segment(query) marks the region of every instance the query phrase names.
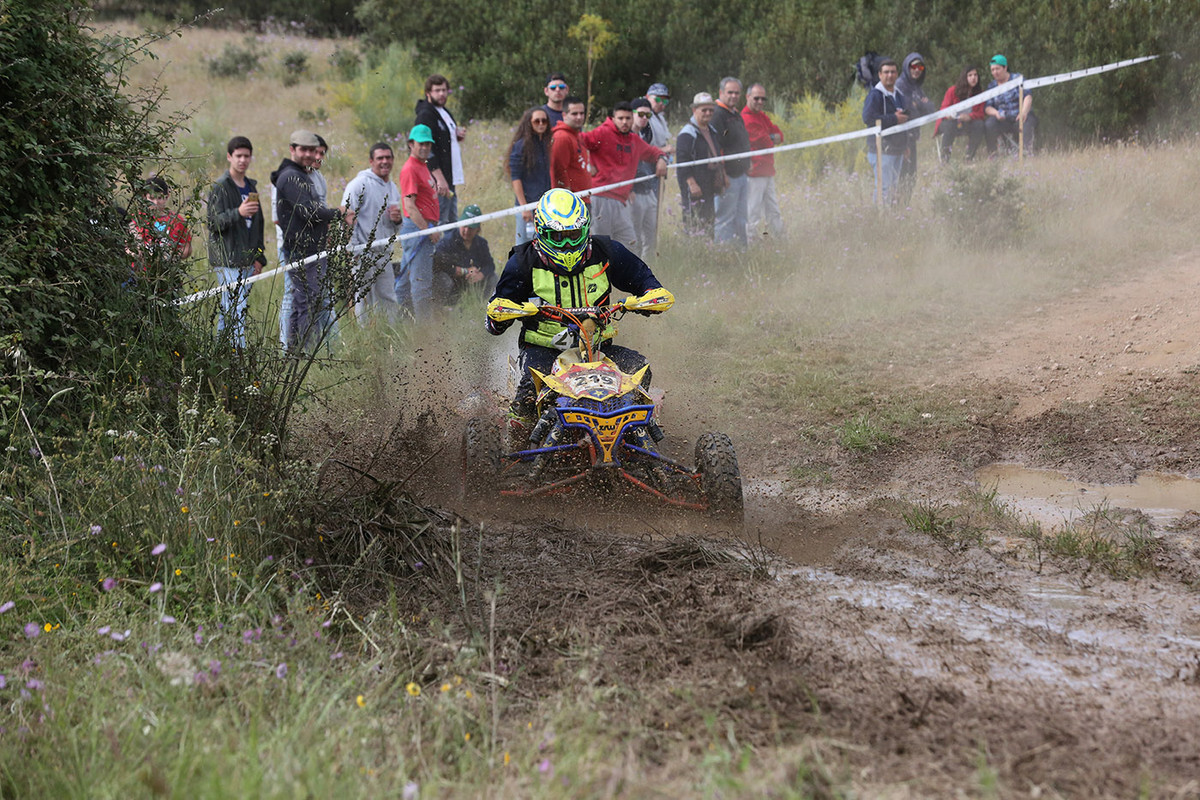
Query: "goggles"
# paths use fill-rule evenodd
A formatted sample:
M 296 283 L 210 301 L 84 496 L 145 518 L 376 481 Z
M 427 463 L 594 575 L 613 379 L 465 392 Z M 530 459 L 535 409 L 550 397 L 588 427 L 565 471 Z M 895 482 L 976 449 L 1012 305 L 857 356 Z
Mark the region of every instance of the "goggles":
M 586 241 L 588 237 L 588 233 L 586 229 L 565 230 L 567 231 L 551 230 L 547 230 L 542 236 L 548 243 L 556 247 L 574 248 L 582 246 Z

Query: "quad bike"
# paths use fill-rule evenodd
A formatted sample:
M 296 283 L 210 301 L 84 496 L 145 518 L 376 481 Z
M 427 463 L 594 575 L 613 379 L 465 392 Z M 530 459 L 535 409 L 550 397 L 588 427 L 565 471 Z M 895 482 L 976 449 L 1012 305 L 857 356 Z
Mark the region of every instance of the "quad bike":
M 479 499 L 492 495 L 534 497 L 579 491 L 617 490 L 646 495 L 672 506 L 741 516 L 743 500 L 741 478 L 733 444 L 724 433 L 704 433 L 696 441 L 694 469 L 658 452 L 665 435 L 656 418 L 657 405 L 644 384 L 649 365 L 629 375 L 599 350 L 603 331 L 629 311 L 647 313 L 645 306 L 655 301 L 634 297 L 610 306 L 570 308 L 519 302 L 503 310 L 509 319 L 536 316 L 564 323 L 572 346 L 558 356 L 549 374 L 531 370 L 537 394 L 535 424 L 515 436 L 502 434 L 500 421 L 479 417 L 469 419 L 464 433 L 462 453 L 466 494 Z

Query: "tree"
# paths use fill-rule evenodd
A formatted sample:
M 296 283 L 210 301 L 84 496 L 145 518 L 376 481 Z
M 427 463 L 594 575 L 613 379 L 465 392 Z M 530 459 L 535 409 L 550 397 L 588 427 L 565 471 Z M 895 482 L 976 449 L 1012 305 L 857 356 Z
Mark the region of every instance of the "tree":
M 585 117 L 590 114 L 590 106 L 592 102 L 592 86 L 595 63 L 604 57 L 617 40 L 608 21 L 596 15 L 584 13 L 578 22 L 568 29 L 568 37 L 585 46 L 587 83 L 587 94 L 585 100 Z

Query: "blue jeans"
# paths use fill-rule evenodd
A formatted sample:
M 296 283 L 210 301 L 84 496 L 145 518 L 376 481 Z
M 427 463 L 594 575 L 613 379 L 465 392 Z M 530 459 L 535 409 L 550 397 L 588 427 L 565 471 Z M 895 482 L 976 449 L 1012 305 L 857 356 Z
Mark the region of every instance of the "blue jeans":
M 882 157 L 881 171 L 882 175 L 881 179 L 877 177 L 876 180 L 881 180 L 882 184 L 883 203 L 887 205 L 896 201 L 896 185 L 899 179 L 904 157 L 902 154 L 892 155 L 884 153 Z M 868 161 L 873 171 L 873 175 L 877 174 L 876 167 L 876 153 L 869 150 L 867 154 Z M 874 197 L 874 188 L 871 193 Z
M 293 282 L 293 300 L 289 323 L 289 349 L 313 352 L 325 338 L 331 326 L 331 318 L 327 285 L 327 260 L 322 258 L 291 271 Z
M 245 347 L 245 332 L 247 303 L 251 285 L 244 283 L 254 272 L 253 267 L 238 268 L 224 267 L 215 267 L 219 285 L 234 285 L 230 289 L 220 294 L 220 311 L 217 322 L 217 329 L 219 333 L 229 329 L 229 336 L 236 347 L 240 349 Z
M 435 307 L 433 287 L 433 261 L 434 245 L 428 235 L 402 241 L 403 254 L 395 285 L 397 302 L 400 307 L 409 309 L 417 321 L 422 322 L 430 320 L 434 313 Z M 400 236 L 421 230 L 412 220 L 406 217 L 399 231 Z
M 748 179 L 746 174 L 735 178 L 729 178 L 729 184 L 724 193 L 716 197 L 715 241 L 720 244 L 736 239 L 743 248 L 747 245 L 748 201 Z
M 446 224 L 457 221 L 457 199 L 455 187 L 451 186 L 451 194 L 447 197 L 439 197 L 439 225 Z
M 291 273 L 288 269 L 284 271 L 283 292 L 279 312 L 280 334 L 280 344 L 286 351 L 289 341 L 289 329 L 293 299 Z M 280 245 L 279 250 L 279 263 L 282 267 L 289 259 L 284 249 Z

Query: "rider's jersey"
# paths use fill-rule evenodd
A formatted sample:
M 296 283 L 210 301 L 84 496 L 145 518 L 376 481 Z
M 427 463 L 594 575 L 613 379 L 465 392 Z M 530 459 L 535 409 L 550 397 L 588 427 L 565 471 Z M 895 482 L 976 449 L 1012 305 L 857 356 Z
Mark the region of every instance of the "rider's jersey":
M 605 236 L 591 236 L 590 252 L 584 262 L 584 267 L 571 276 L 549 269 L 531 242 L 514 247 L 497 284 L 494 296 L 518 302 L 539 298 L 546 303 L 567 308 L 603 305 L 608 303 L 612 287 L 637 296 L 662 286 L 648 266 L 622 244 Z M 522 320 L 521 343 L 547 347 L 552 346 L 554 337 L 565 329 L 564 324 L 550 320 L 528 318 Z M 502 334 L 513 321 L 497 322 L 488 318 L 486 327 L 494 335 Z

